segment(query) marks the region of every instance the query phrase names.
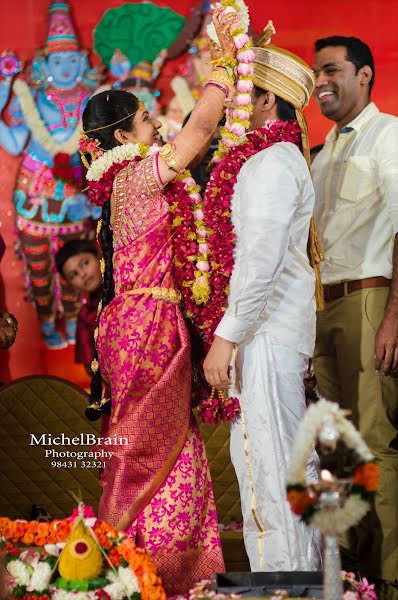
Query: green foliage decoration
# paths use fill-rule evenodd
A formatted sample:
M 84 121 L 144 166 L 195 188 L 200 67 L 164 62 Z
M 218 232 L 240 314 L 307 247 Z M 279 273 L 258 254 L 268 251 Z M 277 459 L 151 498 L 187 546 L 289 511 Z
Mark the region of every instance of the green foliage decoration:
M 126 3 L 119 7 L 107 10 L 94 30 L 94 48 L 101 58 L 104 64 L 108 66 L 115 50 L 119 49 L 128 57 L 132 66 L 143 60 L 152 62 L 160 51 L 170 46 L 179 34 L 185 23 L 185 18 L 168 8 L 162 8 L 150 2 Z

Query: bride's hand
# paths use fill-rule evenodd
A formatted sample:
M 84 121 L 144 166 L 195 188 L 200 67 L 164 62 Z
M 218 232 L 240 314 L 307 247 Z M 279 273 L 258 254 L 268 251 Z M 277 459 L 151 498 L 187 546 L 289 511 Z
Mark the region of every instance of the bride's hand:
M 216 44 L 211 38 L 207 38 L 209 39 L 207 41 L 212 61 L 218 60 L 218 59 L 222 58 L 223 54 L 221 47 Z
M 222 7 L 215 10 L 213 14 L 212 19 L 220 43 L 221 51 L 221 55 L 227 58 L 235 59 L 237 51 L 232 37 L 230 33 L 230 30 L 238 25 L 238 20 L 237 13 L 231 13 L 223 14 L 226 8 Z

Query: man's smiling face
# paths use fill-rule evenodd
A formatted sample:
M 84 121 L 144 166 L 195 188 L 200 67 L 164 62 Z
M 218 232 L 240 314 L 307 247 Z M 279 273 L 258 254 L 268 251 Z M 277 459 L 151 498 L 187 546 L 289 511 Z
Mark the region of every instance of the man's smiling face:
M 356 71 L 356 67 L 351 61 L 347 60 L 347 49 L 343 46 L 328 46 L 315 53 L 313 69 L 316 77 L 316 84 L 314 94 L 323 115 L 334 121 L 341 127 L 345 125 L 355 118 L 363 108 L 364 94 L 368 95 L 368 86 L 363 86 L 362 69 Z

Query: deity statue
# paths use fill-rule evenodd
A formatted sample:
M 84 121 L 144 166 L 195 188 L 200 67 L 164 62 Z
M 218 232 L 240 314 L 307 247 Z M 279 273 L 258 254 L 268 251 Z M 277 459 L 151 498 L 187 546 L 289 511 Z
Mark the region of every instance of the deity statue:
M 35 55 L 27 82 L 18 77 L 12 86 L 14 95 L 0 123 L 0 144 L 9 153 L 16 156 L 22 152 L 22 160 L 14 190 L 15 222 L 31 298 L 34 302 L 40 323 L 43 340 L 48 348 L 58 349 L 75 342 L 76 318 L 80 306 L 78 294 L 57 274 L 54 264 L 54 254 L 69 239 L 86 237 L 92 229 L 92 219 L 99 218 L 82 192 L 82 174 L 78 145 L 81 115 L 97 81 L 89 67 L 86 51 L 81 50 L 74 29 L 67 0 L 51 0 L 49 11 L 49 32 L 45 47 Z M 2 70 L 3 79 L 0 83 L 0 112 L 8 105 L 14 71 Z M 57 330 L 56 319 L 65 317 L 66 340 Z

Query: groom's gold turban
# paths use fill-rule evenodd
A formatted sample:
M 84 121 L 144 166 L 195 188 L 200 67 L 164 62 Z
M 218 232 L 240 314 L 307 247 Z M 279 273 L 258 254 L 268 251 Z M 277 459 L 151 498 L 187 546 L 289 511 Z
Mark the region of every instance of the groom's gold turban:
M 309 164 L 309 146 L 307 124 L 301 111 L 307 106 L 315 84 L 315 78 L 313 72 L 306 62 L 291 52 L 275 46 L 269 43 L 271 36 L 276 32 L 270 20 L 253 47 L 255 55 L 253 81 L 254 85 L 266 91 L 272 92 L 277 96 L 290 103 L 296 110 L 296 116 L 302 131 L 302 138 L 303 154 Z
M 297 56 L 292 53 L 271 44 L 267 45 L 254 47 L 255 58 L 254 69 L 253 83 L 262 89 L 272 92 L 293 105 L 295 109 L 302 110 L 307 105 L 314 88 L 315 81 L 313 72 L 305 62 Z

